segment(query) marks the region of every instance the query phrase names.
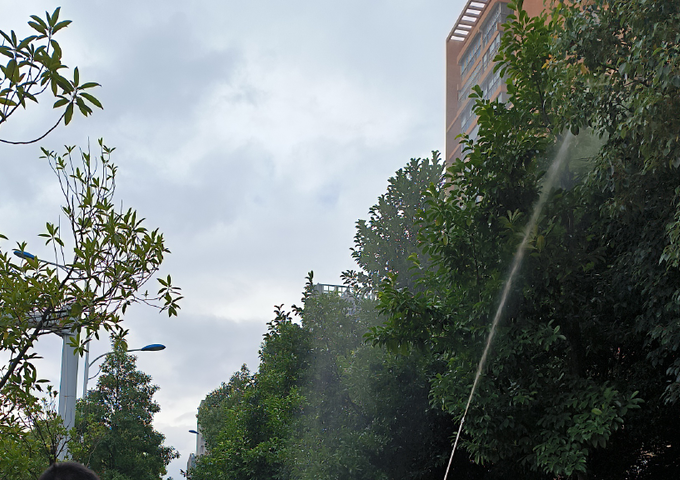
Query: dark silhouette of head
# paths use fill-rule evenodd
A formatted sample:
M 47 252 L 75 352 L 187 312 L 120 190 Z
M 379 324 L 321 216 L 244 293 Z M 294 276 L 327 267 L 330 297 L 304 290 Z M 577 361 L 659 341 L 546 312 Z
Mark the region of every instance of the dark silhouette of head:
M 51 465 L 41 476 L 38 480 L 100 480 L 96 474 L 84 466 L 76 462 L 62 462 Z

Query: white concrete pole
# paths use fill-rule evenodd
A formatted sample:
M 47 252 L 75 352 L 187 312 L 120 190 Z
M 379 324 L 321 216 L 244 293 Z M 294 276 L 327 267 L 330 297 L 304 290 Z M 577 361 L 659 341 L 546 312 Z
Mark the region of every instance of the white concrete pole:
M 76 335 L 72 332 L 62 334 L 63 345 L 62 352 L 61 375 L 59 394 L 59 414 L 62 419 L 64 427 L 69 430 L 75 426 L 75 411 L 77 388 L 78 357 L 74 349 L 70 344 L 71 339 Z M 58 455 L 59 460 L 64 460 L 70 457 L 67 444 L 68 436 L 61 440 Z

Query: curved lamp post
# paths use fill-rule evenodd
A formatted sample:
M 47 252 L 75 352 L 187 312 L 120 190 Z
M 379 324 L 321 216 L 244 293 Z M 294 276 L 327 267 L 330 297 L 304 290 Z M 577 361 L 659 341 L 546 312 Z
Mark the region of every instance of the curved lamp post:
M 91 362 L 89 362 L 89 347 L 86 351 L 85 360 L 85 366 L 83 382 L 83 398 L 87 393 L 87 385 L 89 380 L 95 378 L 100 372 L 89 378 L 89 368 L 97 362 L 102 357 L 110 355 L 114 353 L 113 351 L 107 352 L 98 356 Z M 159 344 L 150 344 L 138 349 L 130 349 L 125 351 L 125 353 L 135 352 L 140 351 L 144 352 L 151 351 L 158 351 L 166 349 L 165 345 Z
M 39 259 L 34 255 L 26 251 L 19 250 L 14 248 L 13 252 L 16 256 L 25 260 L 36 260 L 40 262 L 58 267 L 67 270 L 69 269 L 66 266 L 58 264 L 54 262 L 46 261 L 48 260 Z

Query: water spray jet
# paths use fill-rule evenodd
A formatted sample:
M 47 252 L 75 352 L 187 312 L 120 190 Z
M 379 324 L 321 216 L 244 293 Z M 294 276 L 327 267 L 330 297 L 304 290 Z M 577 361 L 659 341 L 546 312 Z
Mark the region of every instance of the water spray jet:
M 525 228 L 523 238 L 515 254 L 507 281 L 504 286 L 497 311 L 494 317 L 483 353 L 477 368 L 471 391 L 462 417 L 459 426 L 445 474 L 444 480 L 447 480 L 454 455 L 457 448 L 464 423 L 490 350 L 491 345 L 513 282 L 514 278 L 522 263 L 526 249 L 541 212 L 552 190 L 563 163 L 567 156 L 567 151 L 574 136 L 568 131 L 548 171 L 538 200 L 534 207 L 532 215 Z

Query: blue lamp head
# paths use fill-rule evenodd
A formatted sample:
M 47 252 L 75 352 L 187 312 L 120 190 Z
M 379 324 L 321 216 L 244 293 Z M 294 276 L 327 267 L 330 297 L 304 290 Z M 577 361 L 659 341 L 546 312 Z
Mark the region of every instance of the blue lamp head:
M 16 256 L 23 259 L 32 260 L 36 259 L 35 255 L 32 254 L 28 252 L 16 249 L 12 251 Z

